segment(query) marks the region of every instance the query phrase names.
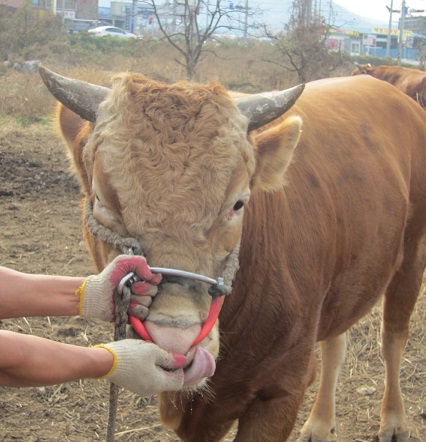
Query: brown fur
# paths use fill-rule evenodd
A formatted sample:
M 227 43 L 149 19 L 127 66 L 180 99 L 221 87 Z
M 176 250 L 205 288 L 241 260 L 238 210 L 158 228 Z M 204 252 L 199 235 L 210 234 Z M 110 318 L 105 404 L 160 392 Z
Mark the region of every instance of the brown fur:
M 243 135 L 244 123 L 224 90 L 217 85 L 201 86 L 187 84 L 170 87 L 137 77 L 119 76 L 110 98 L 102 105 L 95 129 L 85 148 L 83 165 L 79 159 L 82 154 L 71 138 L 78 140 L 64 111 L 60 120 L 83 184 L 91 175 L 109 203 L 113 192 L 120 201 L 121 212 L 112 204 L 117 229 L 125 230 L 142 241 L 150 263 L 218 275 L 225 253 L 238 239 L 240 229 L 223 223 L 239 184 L 250 177 L 253 192 L 244 217 L 240 266 L 232 294 L 225 301 L 220 316 L 221 343 L 217 369 L 210 383 L 211 393 L 207 399 L 200 395 L 162 394 L 160 406 L 163 422 L 173 428 L 185 442 L 219 441 L 238 418 L 239 422 L 237 441 L 283 441 L 290 435 L 306 388 L 313 379 L 315 342 L 341 334 L 366 313 L 385 292 L 384 335 L 407 336 L 409 319 L 417 297 L 425 264 L 424 240 L 426 231 L 426 182 L 423 177 L 426 161 L 424 112 L 395 88 L 368 77 L 344 78 L 310 83 L 292 110 L 278 120 L 254 134 L 256 147 Z M 102 245 L 88 235 L 90 250 L 100 268 L 110 259 Z M 188 302 L 177 292 L 178 302 L 159 296 L 159 304 Z M 283 188 L 283 171 L 291 161 L 287 174 L 287 187 Z M 92 170 L 93 162 L 104 171 L 101 177 Z M 303 121 L 303 131 L 300 136 L 300 116 Z M 292 152 L 299 139 L 292 161 Z
M 352 73 L 352 75 L 368 74 L 378 79 L 388 82 L 396 87 L 420 104 L 424 108 L 426 108 L 426 72 L 415 69 L 399 67 L 400 66 L 376 66 L 374 67 L 368 64 L 358 66 Z

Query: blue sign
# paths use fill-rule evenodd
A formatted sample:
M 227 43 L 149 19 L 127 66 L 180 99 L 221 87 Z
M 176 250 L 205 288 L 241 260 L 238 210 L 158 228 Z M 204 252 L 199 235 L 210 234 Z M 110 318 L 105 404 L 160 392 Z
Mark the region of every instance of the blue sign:
M 130 6 L 126 6 L 125 9 L 125 29 L 128 30 L 131 28 L 131 21 L 132 23 L 131 16 L 131 11 Z
M 137 0 L 133 0 L 132 7 L 132 17 L 131 21 L 130 32 L 134 33 L 134 17 L 136 16 L 137 10 Z

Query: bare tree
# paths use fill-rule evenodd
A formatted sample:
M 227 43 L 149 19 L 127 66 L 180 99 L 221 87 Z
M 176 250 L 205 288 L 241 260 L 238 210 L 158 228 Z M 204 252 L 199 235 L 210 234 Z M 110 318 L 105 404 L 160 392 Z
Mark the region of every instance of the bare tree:
M 294 0 L 292 8 L 292 12 L 288 23 L 285 25 L 284 30 L 277 33 L 273 33 L 266 31 L 268 37 L 274 41 L 275 50 L 273 56 L 265 61 L 278 65 L 288 71 L 297 73 L 299 82 L 306 82 L 326 76 L 341 63 L 340 52 L 331 52 L 327 47 L 327 38 L 330 28 L 323 17 L 316 15 L 312 15 L 311 6 L 311 0 Z
M 207 50 L 204 45 L 208 39 L 217 39 L 217 32 L 232 32 L 242 28 L 245 36 L 247 32 L 249 11 L 248 7 L 236 4 L 231 0 L 172 0 L 172 3 L 168 2 L 160 4 L 160 0 L 147 0 L 142 3 L 152 9 L 161 34 L 163 39 L 167 40 L 178 52 L 177 63 L 185 67 L 188 79 L 193 78 L 196 72 L 196 67 L 203 53 Z
M 424 70 L 425 70 L 426 60 L 426 41 L 422 38 L 415 37 L 413 43 L 413 47 L 419 51 L 420 56 L 419 60 L 420 64 L 419 65 L 419 69 Z

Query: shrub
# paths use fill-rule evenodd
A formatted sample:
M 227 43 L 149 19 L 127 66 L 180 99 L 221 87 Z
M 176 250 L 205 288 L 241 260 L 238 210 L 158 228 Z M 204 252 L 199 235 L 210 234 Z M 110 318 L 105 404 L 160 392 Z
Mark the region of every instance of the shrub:
M 15 13 L 9 12 L 12 10 L 3 7 L 0 16 L 0 55 L 3 60 L 28 60 L 37 58 L 40 50 L 53 41 L 64 39 L 65 35 L 62 29 L 62 22 L 60 17 L 47 13 L 40 15 L 39 11 L 33 8 L 31 2 L 27 1 Z

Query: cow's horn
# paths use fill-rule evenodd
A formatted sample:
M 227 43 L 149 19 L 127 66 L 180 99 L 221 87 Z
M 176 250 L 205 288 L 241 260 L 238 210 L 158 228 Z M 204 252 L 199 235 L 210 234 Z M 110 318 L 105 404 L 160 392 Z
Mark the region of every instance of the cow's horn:
M 88 83 L 83 81 L 67 78 L 53 72 L 41 66 L 39 68 L 40 74 L 45 84 L 54 97 L 64 105 L 84 119 L 93 122 L 95 122 L 99 104 L 105 99 L 109 91 L 108 88 Z
M 267 124 L 282 115 L 292 107 L 303 91 L 305 86 L 304 83 L 284 91 L 260 93 L 241 98 L 235 98 L 234 100 L 243 115 L 247 117 L 249 121 L 248 131 L 249 132 Z

